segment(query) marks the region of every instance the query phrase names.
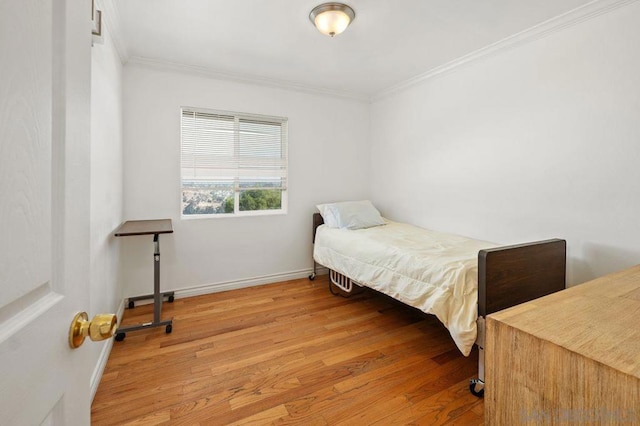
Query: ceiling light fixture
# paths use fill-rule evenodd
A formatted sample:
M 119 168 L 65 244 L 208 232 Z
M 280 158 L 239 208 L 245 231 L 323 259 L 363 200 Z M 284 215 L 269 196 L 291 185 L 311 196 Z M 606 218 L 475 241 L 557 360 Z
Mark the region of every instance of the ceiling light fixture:
M 314 8 L 308 17 L 321 33 L 332 37 L 343 32 L 355 18 L 355 13 L 353 9 L 345 4 L 332 2 L 322 4 Z

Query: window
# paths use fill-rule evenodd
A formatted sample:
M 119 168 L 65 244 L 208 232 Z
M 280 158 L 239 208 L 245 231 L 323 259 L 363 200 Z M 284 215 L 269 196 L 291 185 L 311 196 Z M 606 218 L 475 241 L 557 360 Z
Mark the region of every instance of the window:
M 182 217 L 237 216 L 286 212 L 287 178 L 287 119 L 283 118 L 203 110 L 183 107 L 181 113 L 181 169 Z

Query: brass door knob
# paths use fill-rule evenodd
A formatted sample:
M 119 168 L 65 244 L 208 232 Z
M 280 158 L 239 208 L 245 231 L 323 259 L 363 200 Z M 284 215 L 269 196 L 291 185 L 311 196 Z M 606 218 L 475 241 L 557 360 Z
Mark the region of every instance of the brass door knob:
M 70 326 L 69 335 L 69 346 L 74 349 L 82 345 L 87 336 L 93 341 L 99 341 L 104 340 L 113 336 L 117 328 L 117 316 L 114 314 L 101 314 L 95 315 L 91 321 L 88 321 L 88 316 L 86 312 L 81 312 L 76 314 Z

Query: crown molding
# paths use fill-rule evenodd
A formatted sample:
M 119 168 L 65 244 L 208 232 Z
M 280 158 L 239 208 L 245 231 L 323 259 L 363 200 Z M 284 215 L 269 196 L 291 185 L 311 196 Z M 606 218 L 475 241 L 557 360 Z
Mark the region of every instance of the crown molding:
M 316 94 L 337 97 L 369 103 L 371 99 L 369 95 L 355 92 L 343 91 L 313 86 L 301 84 L 296 82 L 266 78 L 254 75 L 248 75 L 218 71 L 210 68 L 183 64 L 155 59 L 136 56 L 132 56 L 127 60 L 126 65 L 133 65 L 158 70 L 175 72 L 219 80 L 223 80 L 256 85 L 312 94 Z
M 114 0 L 96 0 L 97 8 L 102 11 L 102 18 L 105 25 L 117 52 L 121 62 L 124 65 L 128 60 L 129 56 L 127 44 L 124 38 L 121 24 L 121 16 L 117 5 Z
M 638 0 L 594 0 L 584 5 L 501 40 L 453 60 L 414 77 L 392 86 L 377 93 L 371 97 L 371 103 L 380 100 L 419 84 L 425 81 L 454 71 L 459 68 L 522 46 L 583 22 L 607 13 L 637 1 Z

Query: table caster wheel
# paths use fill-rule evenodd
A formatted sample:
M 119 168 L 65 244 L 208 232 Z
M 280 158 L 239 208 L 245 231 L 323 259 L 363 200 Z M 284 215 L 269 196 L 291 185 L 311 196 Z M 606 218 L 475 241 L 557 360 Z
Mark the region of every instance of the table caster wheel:
M 311 282 L 312 281 L 315 279 L 316 275 L 313 273 L 309 275 L 308 278 Z
M 118 341 L 123 341 L 125 339 L 126 335 L 126 333 L 117 333 L 115 336 L 115 340 Z
M 169 297 L 168 295 L 168 301 L 169 303 L 173 303 L 175 299 L 174 300 L 174 295 L 170 295 Z
M 129 309 L 133 309 L 135 306 L 134 301 L 129 301 L 128 303 L 128 307 Z
M 172 331 L 172 325 L 170 324 L 166 326 L 166 334 L 170 334 Z

